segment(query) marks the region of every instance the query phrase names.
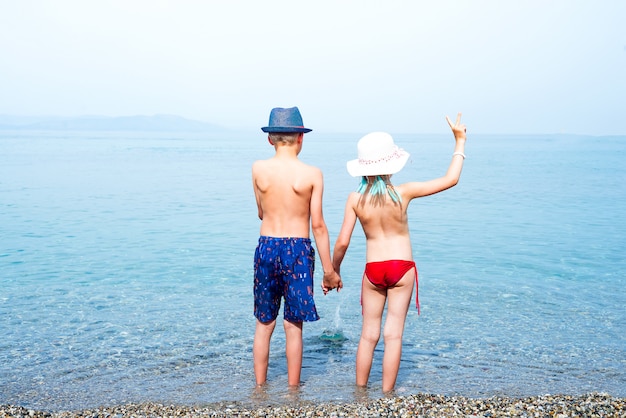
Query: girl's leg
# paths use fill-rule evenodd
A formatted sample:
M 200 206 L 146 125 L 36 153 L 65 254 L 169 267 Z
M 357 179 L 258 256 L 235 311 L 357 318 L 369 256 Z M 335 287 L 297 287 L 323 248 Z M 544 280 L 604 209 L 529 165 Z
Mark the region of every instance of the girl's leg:
M 363 318 L 362 331 L 356 357 L 356 386 L 366 386 L 369 378 L 375 348 L 380 338 L 380 333 L 382 316 L 386 300 L 386 291 L 377 288 L 369 282 L 370 281 L 363 275 L 361 299 Z
M 288 373 L 288 382 L 289 386 L 300 386 L 300 380 L 303 352 L 302 330 L 303 324 L 302 322 L 291 322 L 284 320 L 284 326 L 286 338 L 286 353 Z
M 400 364 L 402 349 L 402 338 L 406 317 L 411 300 L 415 278 L 415 271 L 411 268 L 395 286 L 387 290 L 388 303 L 387 308 L 387 314 L 383 331 L 385 344 L 383 362 L 383 384 L 382 388 L 383 392 L 388 392 L 394 389 Z
M 257 385 L 261 385 L 266 382 L 268 369 L 270 345 L 270 340 L 275 327 L 276 321 L 274 320 L 267 323 L 263 323 L 257 320 L 253 346 L 254 371 Z

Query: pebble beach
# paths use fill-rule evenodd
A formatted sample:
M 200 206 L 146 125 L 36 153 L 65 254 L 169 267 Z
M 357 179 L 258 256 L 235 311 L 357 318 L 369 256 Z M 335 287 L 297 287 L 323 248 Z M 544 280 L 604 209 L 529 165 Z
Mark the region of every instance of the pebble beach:
M 514 398 L 506 397 L 474 398 L 425 394 L 382 398 L 365 402 L 343 404 L 323 403 L 273 406 L 269 405 L 251 409 L 237 404 L 223 403 L 199 406 L 166 405 L 154 403 L 133 404 L 74 411 L 59 411 L 55 412 L 34 410 L 19 406 L 5 405 L 0 406 L 0 418 L 9 417 L 44 417 L 55 418 L 86 417 L 112 418 L 135 417 L 326 417 L 571 417 L 626 417 L 625 398 L 617 398 L 601 392 L 575 396 L 561 395 L 546 395 L 522 398 Z

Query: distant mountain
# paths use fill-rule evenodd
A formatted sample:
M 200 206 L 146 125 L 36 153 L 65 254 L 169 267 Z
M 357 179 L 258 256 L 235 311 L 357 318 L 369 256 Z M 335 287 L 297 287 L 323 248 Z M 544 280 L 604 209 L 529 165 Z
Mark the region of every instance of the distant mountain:
M 123 131 L 192 131 L 196 132 L 205 131 L 221 131 L 225 128 L 199 121 L 187 119 L 179 116 L 171 115 L 135 116 L 115 117 L 93 116 L 69 117 L 40 117 L 0 115 L 0 130 L 68 130 Z

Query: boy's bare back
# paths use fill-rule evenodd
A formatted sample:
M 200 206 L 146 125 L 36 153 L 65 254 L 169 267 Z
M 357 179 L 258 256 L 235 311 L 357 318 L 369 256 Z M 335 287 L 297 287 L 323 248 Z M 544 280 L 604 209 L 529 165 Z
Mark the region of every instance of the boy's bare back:
M 321 171 L 298 160 L 297 156 L 283 155 L 279 152 L 275 157 L 265 160 L 260 160 L 254 163 L 252 169 L 253 185 L 259 213 L 259 217 L 262 221 L 260 235 L 279 237 L 294 237 L 309 238 L 310 221 L 315 222 L 317 204 L 321 210 L 321 200 L 323 185 L 323 179 Z

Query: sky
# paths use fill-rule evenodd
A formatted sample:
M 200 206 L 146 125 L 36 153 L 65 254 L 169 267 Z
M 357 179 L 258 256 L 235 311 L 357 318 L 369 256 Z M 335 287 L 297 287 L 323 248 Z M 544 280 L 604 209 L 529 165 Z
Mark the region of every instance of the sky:
M 267 125 L 270 108 L 299 106 L 306 126 L 318 132 L 367 132 L 377 130 L 399 133 L 449 133 L 445 117 L 461 112 L 469 134 L 539 134 L 626 135 L 626 0 L 508 0 L 373 1 L 339 0 L 292 1 L 260 0 L 168 0 L 0 0 L 0 114 L 23 116 L 119 116 L 171 114 L 232 128 L 257 129 Z

